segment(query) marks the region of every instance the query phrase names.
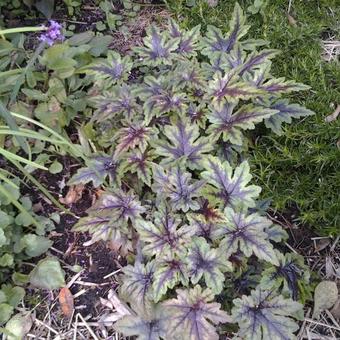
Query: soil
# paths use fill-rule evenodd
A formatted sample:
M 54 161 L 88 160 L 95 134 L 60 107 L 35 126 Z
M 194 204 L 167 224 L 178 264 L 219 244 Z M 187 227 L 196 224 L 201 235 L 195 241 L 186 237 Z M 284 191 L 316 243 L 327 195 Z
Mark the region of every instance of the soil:
M 120 259 L 118 254 L 109 249 L 101 242 L 88 246 L 83 245 L 92 238 L 86 233 L 76 233 L 71 230 L 79 218 L 86 215 L 86 211 L 92 204 L 94 198 L 95 192 L 94 188 L 89 185 L 85 186 L 81 199 L 70 206 L 70 210 L 75 216 L 58 211 L 50 201 L 45 199 L 38 189 L 28 183 L 21 188 L 23 195 L 28 195 L 32 201 L 33 205 L 39 204 L 40 208 L 39 214 L 47 216 L 54 212 L 60 212 L 60 222 L 56 225 L 54 230 L 50 233 L 49 238 L 54 242 L 50 251 L 51 255 L 58 257 L 66 274 L 66 282 L 68 282 L 77 274 L 70 269 L 76 265 L 81 267 L 83 272 L 77 281 L 84 282 L 86 284 L 72 284 L 71 291 L 73 295 L 77 294 L 81 289 L 86 289 L 86 294 L 83 294 L 74 300 L 76 310 L 81 311 L 82 315 L 98 315 L 98 305 L 100 302 L 100 297 L 106 298 L 109 289 L 116 288 L 115 282 L 109 278 L 104 277 L 125 265 L 124 261 Z M 54 175 L 44 171 L 35 171 L 34 176 L 57 200 L 65 196 L 69 188 L 68 186 L 62 187 L 75 172 L 79 166 L 74 159 L 67 157 L 56 157 L 63 165 L 63 172 Z M 46 313 L 42 308 L 41 313 Z M 92 285 L 86 285 L 87 282 Z

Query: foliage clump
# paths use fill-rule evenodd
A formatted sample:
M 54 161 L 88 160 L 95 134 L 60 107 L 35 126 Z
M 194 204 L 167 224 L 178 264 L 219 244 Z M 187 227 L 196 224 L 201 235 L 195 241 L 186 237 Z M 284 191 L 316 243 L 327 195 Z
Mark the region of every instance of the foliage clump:
M 148 30 L 143 46 L 137 47 L 131 55 L 123 58 L 113 51 L 106 60 L 94 62 L 88 71 L 95 79 L 93 105 L 97 108 L 87 128 L 97 139 L 99 145 L 106 147 L 106 154 L 97 155 L 70 180 L 72 184 L 93 182 L 94 187 L 109 183 L 97 202 L 77 224 L 73 230 L 90 232 L 94 242 L 102 240 L 126 253 L 134 249 L 137 253 L 133 263 L 123 269 L 121 296 L 129 302 L 136 313 L 123 318 L 115 326 L 126 335 L 138 335 L 140 339 L 172 339 L 180 331 L 180 339 L 218 339 L 218 335 L 228 332 L 230 324 L 239 323 L 239 336 L 249 339 L 291 339 L 297 327 L 292 318 L 297 317 L 302 305 L 292 299 L 303 299 L 302 292 L 290 287 L 302 287 L 309 279 L 300 275 L 299 262 L 289 267 L 289 275 L 282 274 L 285 264 L 284 255 L 275 250 L 276 244 L 287 237 L 286 232 L 262 215 L 257 199 L 261 189 L 251 183 L 252 178 L 249 165 L 243 154 L 249 139 L 247 131 L 255 128 L 255 124 L 262 122 L 275 132 L 280 133 L 282 122 L 313 113 L 281 97 L 286 93 L 309 89 L 305 85 L 281 78 L 274 78 L 270 73 L 271 64 L 278 51 L 262 47 L 267 43 L 262 40 L 244 39 L 249 30 L 240 6 L 236 3 L 229 32 L 226 36 L 217 28 L 209 26 L 205 35 L 201 36 L 200 27 L 184 31 L 172 20 L 164 32 L 153 26 Z M 267 280 L 260 277 L 264 274 L 270 276 Z

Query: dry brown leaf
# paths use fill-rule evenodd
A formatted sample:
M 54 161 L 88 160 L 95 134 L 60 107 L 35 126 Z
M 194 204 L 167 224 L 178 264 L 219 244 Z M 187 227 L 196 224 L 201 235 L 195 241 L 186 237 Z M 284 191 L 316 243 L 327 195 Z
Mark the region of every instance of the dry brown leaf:
M 79 185 L 70 186 L 70 187 L 65 197 L 60 198 L 59 200 L 62 204 L 69 205 L 75 203 L 81 199 L 84 189 L 84 185 L 82 184 L 77 184 Z
M 63 313 L 66 317 L 71 318 L 74 310 L 74 299 L 72 294 L 68 288 L 67 287 L 63 287 L 60 291 L 59 296 L 59 302 Z
M 328 123 L 333 121 L 336 120 L 340 113 L 340 104 L 338 104 L 336 109 L 333 113 L 329 115 L 325 118 L 325 122 L 329 122 Z
M 331 239 L 329 238 L 325 238 L 317 240 L 316 239 L 314 250 L 315 248 L 315 252 L 319 252 L 329 246 L 331 242 Z
M 295 27 L 297 26 L 297 22 L 295 18 L 289 14 L 287 14 L 287 18 L 290 25 Z
M 99 321 L 99 322 L 104 324 L 105 326 L 109 326 L 113 324 L 113 323 L 127 315 L 131 315 L 133 313 L 132 312 L 128 306 L 123 302 L 119 299 L 118 295 L 116 294 L 114 290 L 110 290 L 108 294 L 108 299 L 106 300 L 107 299 L 100 298 L 102 305 L 114 311 L 113 313 L 103 315 Z
M 330 311 L 334 318 L 340 320 L 340 299 L 339 297 L 336 303 L 335 303 L 333 307 Z

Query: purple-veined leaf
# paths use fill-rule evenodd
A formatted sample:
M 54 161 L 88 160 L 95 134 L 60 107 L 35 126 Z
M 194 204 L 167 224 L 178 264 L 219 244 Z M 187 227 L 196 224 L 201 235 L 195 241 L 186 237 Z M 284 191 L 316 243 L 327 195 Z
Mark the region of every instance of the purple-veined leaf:
M 103 79 L 107 81 L 109 85 L 113 85 L 127 81 L 130 72 L 133 64 L 129 56 L 121 57 L 119 53 L 113 51 L 109 51 L 107 55 L 107 60 L 102 60 L 96 63 L 90 67 L 90 74 L 95 74 L 99 79 Z
M 218 232 L 216 236 L 221 237 L 220 248 L 224 250 L 228 256 L 239 251 L 240 250 L 246 257 L 250 257 L 253 254 L 260 259 L 271 263 L 277 265 L 278 261 L 276 254 L 272 246 L 264 229 L 269 227 L 272 223 L 270 220 L 255 213 L 248 215 L 239 212 L 235 212 L 232 208 L 227 207 L 224 212 L 225 220 Z
M 94 115 L 93 120 L 98 122 L 102 122 L 108 119 L 114 118 L 116 116 L 121 114 L 125 117 L 129 119 L 137 115 L 142 112 L 142 108 L 136 103 L 136 99 L 131 92 L 131 88 L 126 85 L 120 86 L 122 87 L 117 86 L 113 88 L 113 93 L 107 94 L 104 96 L 97 98 L 98 108 Z
M 68 181 L 68 185 L 84 184 L 88 183 L 92 181 L 94 187 L 98 187 L 104 183 L 106 177 L 110 175 L 110 179 L 114 181 L 116 179 L 118 164 L 118 162 L 109 156 L 97 156 L 90 160 L 87 167 L 79 169 L 76 174 L 72 176 L 70 180 Z
M 99 216 L 110 217 L 114 222 L 119 223 L 123 225 L 130 220 L 133 224 L 137 218 L 139 218 L 141 214 L 145 212 L 145 208 L 141 204 L 134 193 L 130 191 L 131 192 L 126 193 L 121 190 L 116 190 L 114 191 L 108 191 L 103 193 L 98 200 L 88 211 L 91 214 L 95 214 Z
M 121 169 L 119 173 L 124 174 L 128 171 L 132 173 L 136 173 L 138 178 L 144 183 L 150 187 L 151 187 L 152 171 L 152 167 L 153 163 L 152 162 L 156 156 L 150 151 L 146 151 L 142 152 L 138 149 L 135 149 L 128 154 L 125 159 L 122 163 L 120 169 Z
M 134 304 L 138 306 L 149 306 L 152 299 L 152 287 L 154 275 L 155 267 L 154 261 L 148 261 L 145 265 L 139 262 L 135 262 L 134 266 L 130 265 L 123 268 L 123 274 L 122 283 L 120 291 L 123 296 Z
M 199 237 L 202 237 L 209 242 L 212 242 L 216 237 L 217 230 L 219 230 L 221 226 L 220 225 L 221 222 L 215 221 L 211 221 L 213 220 L 207 221 L 205 218 L 198 214 L 188 214 L 187 217 L 189 221 L 189 225 L 195 230 L 195 235 Z
M 308 90 L 310 87 L 306 85 L 290 80 L 286 81 L 285 78 L 275 78 L 269 80 L 262 84 L 259 88 L 267 92 L 268 94 L 273 95 L 279 95 L 283 93 L 288 93 L 297 91 L 301 91 Z
M 240 45 L 235 45 L 234 49 L 227 55 L 226 54 L 227 65 L 224 69 L 225 72 L 229 70 L 231 70 L 238 67 L 243 64 L 246 54 L 242 49 Z
M 179 41 L 178 48 L 174 51 L 181 56 L 188 58 L 193 57 L 197 55 L 197 47 L 198 41 L 200 37 L 200 25 L 194 27 L 189 31 L 182 31 L 178 25 L 174 20 L 170 20 L 169 27 L 169 31 L 171 38 L 177 39 L 177 38 L 181 39 Z
M 211 289 L 214 294 L 218 294 L 222 291 L 225 278 L 223 273 L 227 271 L 231 271 L 232 269 L 231 263 L 229 262 L 221 249 L 212 249 L 205 239 L 201 237 L 194 237 L 191 243 L 188 247 L 189 251 L 186 259 L 188 266 L 189 275 L 193 284 L 197 284 L 203 277 L 207 287 Z
M 206 125 L 207 108 L 205 103 L 203 103 L 198 106 L 195 105 L 191 103 L 187 109 L 186 112 L 186 116 L 190 119 L 191 123 L 196 123 L 200 128 L 205 129 Z
M 247 32 L 250 26 L 245 25 L 245 17 L 241 8 L 238 3 L 235 3 L 233 14 L 229 25 L 230 29 L 228 33 L 225 38 L 221 30 L 213 26 L 209 26 L 205 38 L 203 38 L 202 50 L 202 54 L 203 54 L 209 57 L 214 54 L 229 53 L 233 48 L 240 38 L 244 36 Z
M 281 99 L 267 106 L 273 109 L 278 111 L 278 112 L 265 120 L 265 125 L 278 135 L 281 135 L 283 132 L 281 126 L 283 122 L 287 123 L 291 123 L 293 118 L 298 118 L 312 115 L 316 114 L 312 111 L 297 104 L 290 104 L 287 99 Z
M 238 335 L 244 339 L 255 340 L 280 339 L 285 340 L 290 340 L 295 338 L 294 333 L 299 327 L 291 318 L 294 314 L 302 309 L 302 305 L 290 299 L 286 299 L 282 296 L 278 296 L 272 291 L 263 291 L 258 288 L 258 289 L 252 291 L 250 296 L 244 296 L 233 301 L 234 305 L 232 312 L 233 319 L 239 324 L 240 330 Z
M 219 338 L 214 325 L 230 322 L 231 320 L 230 316 L 225 312 L 220 309 L 221 305 L 215 302 L 210 302 L 215 298 L 210 289 L 203 290 L 200 286 L 196 285 L 193 289 L 187 290 L 177 289 L 177 299 L 173 299 L 166 301 L 163 305 L 167 307 L 172 316 L 169 319 L 169 326 L 168 333 L 171 338 L 176 338 L 176 334 L 180 339 L 201 340 L 218 340 Z
M 144 47 L 135 47 L 134 50 L 138 55 L 144 65 L 158 66 L 161 65 L 171 65 L 173 58 L 177 55 L 173 52 L 175 52 L 179 46 L 180 38 L 171 38 L 167 35 L 165 31 L 161 33 L 159 31 L 155 26 L 151 26 L 147 31 L 147 35 L 144 39 Z
M 114 136 L 113 140 L 118 140 L 118 143 L 115 149 L 114 157 L 117 158 L 123 153 L 131 149 L 138 147 L 141 152 L 145 151 L 148 145 L 148 143 L 153 134 L 157 133 L 154 129 L 146 127 L 142 124 L 131 124 L 127 127 L 121 128 Z
M 199 198 L 200 208 L 197 212 L 198 213 L 208 222 L 217 222 L 223 220 L 223 215 L 221 211 L 217 209 L 210 205 L 210 201 L 205 198 L 201 198 L 200 200 Z
M 119 223 L 113 218 L 109 217 L 95 216 L 91 215 L 86 217 L 81 218 L 73 228 L 72 230 L 76 232 L 88 232 L 91 236 L 91 241 L 87 242 L 86 245 L 90 245 L 98 241 L 104 241 L 110 243 L 110 242 L 114 243 L 116 248 L 122 248 L 127 250 L 132 249 L 131 242 L 128 237 L 128 231 L 125 224 Z
M 218 55 L 215 55 L 210 58 L 209 62 L 202 62 L 201 64 L 202 66 L 202 70 L 207 80 L 212 80 L 214 75 L 217 73 L 224 74 L 225 70 L 228 70 L 229 68 L 228 55 L 222 54 Z
M 154 213 L 154 220 L 153 222 L 141 219 L 137 220 L 135 226 L 140 236 L 140 238 L 145 244 L 143 248 L 143 253 L 147 255 L 156 255 L 160 256 L 168 252 L 172 253 L 181 251 L 181 249 L 186 242 L 189 242 L 190 238 L 193 234 L 192 230 L 189 226 L 185 225 L 180 226 L 182 222 L 181 218 L 173 213 L 168 207 L 164 206 Z
M 289 239 L 288 238 L 288 234 L 280 225 L 276 224 L 273 224 L 264 229 L 265 233 L 268 235 L 268 239 L 269 239 L 275 242 L 280 242 L 283 240 Z
M 170 82 L 161 76 L 157 78 L 150 76 L 144 79 L 144 84 L 133 90 L 134 95 L 138 96 L 144 102 L 143 106 L 145 119 L 144 120 L 146 125 L 148 125 L 154 117 L 158 117 L 163 114 L 171 111 L 180 113 L 184 112 L 186 105 L 186 94 L 179 90 L 174 88 L 174 82 L 172 81 Z
M 131 315 L 127 315 L 117 321 L 114 325 L 114 329 L 119 332 L 128 337 L 133 336 L 137 336 L 137 340 L 159 340 L 165 338 L 167 328 L 168 318 L 165 314 L 162 306 L 158 305 L 151 307 L 136 314 Z
M 205 81 L 203 73 L 198 63 L 188 62 L 181 62 L 177 67 L 175 71 L 176 75 L 176 84 L 179 89 L 187 88 L 190 89 L 194 88 L 199 89 L 204 89 Z
M 199 205 L 195 198 L 199 197 L 201 189 L 206 182 L 202 180 L 191 180 L 191 173 L 184 171 L 183 166 L 177 165 L 172 167 L 167 172 L 160 166 L 154 164 L 153 171 L 153 177 L 154 181 L 153 190 L 161 197 L 170 199 L 170 204 L 175 211 L 180 210 L 186 213 L 189 209 L 194 210 L 199 209 Z
M 262 94 L 266 94 L 264 90 L 242 80 L 239 77 L 235 72 L 236 68 L 228 73 L 224 77 L 220 73 L 216 73 L 213 80 L 209 82 L 209 97 L 212 97 L 213 104 L 216 104 L 217 107 L 222 107 L 225 102 L 235 102 L 241 99 L 246 100 L 255 98 Z
M 263 50 L 259 52 L 255 52 L 250 55 L 240 68 L 239 71 L 239 75 L 242 75 L 241 76 L 246 72 L 248 72 L 260 67 L 271 59 L 275 57 L 279 52 L 278 50 L 271 50 L 267 49 L 269 50 Z
M 261 276 L 262 276 L 260 284 L 261 289 L 268 290 L 280 289 L 281 293 L 286 296 L 290 296 L 295 301 L 301 298 L 300 292 L 301 284 L 309 285 L 310 274 L 308 268 L 304 263 L 304 259 L 301 255 L 288 253 L 284 255 L 278 251 L 276 251 L 277 257 L 279 262 L 279 266 L 268 265 L 262 273 Z M 306 292 L 302 292 L 303 296 Z
M 164 131 L 165 136 L 169 139 L 170 143 L 163 141 L 159 141 L 156 146 L 155 153 L 163 157 L 161 164 L 167 165 L 172 163 L 177 160 L 185 158 L 187 162 L 187 166 L 191 169 L 197 169 L 201 168 L 201 164 L 200 164 L 204 157 L 204 155 L 213 149 L 212 143 L 200 136 L 199 129 L 196 125 L 191 124 L 188 120 L 178 120 L 176 124 L 167 127 Z
M 255 205 L 254 199 L 257 198 L 261 190 L 260 187 L 253 185 L 248 185 L 252 177 L 249 171 L 250 171 L 249 165 L 247 161 L 242 162 L 234 171 L 226 160 L 223 164 L 218 158 L 211 156 L 207 156 L 204 160 L 204 167 L 207 171 L 202 172 L 201 176 L 212 186 L 206 191 L 207 195 L 216 200 L 217 198 L 217 203 L 222 203 L 223 206 L 240 207 L 238 206 L 254 207 Z
M 235 103 L 225 103 L 221 109 L 215 109 L 213 106 L 207 116 L 207 117 L 211 124 L 209 127 L 207 132 L 218 136 L 222 135 L 224 141 L 229 141 L 234 144 L 239 145 L 243 145 L 243 135 L 241 130 L 254 129 L 256 123 L 268 118 L 278 112 L 277 110 L 264 108 L 263 106 L 243 105 L 235 114 L 233 111 L 238 102 Z
M 156 260 L 156 267 L 154 275 L 153 287 L 154 297 L 154 301 L 157 302 L 166 294 L 167 290 L 173 288 L 180 283 L 184 286 L 188 286 L 189 282 L 189 279 L 187 271 L 187 267 L 183 260 L 184 256 L 180 256 L 176 257 L 168 253 L 160 259 Z

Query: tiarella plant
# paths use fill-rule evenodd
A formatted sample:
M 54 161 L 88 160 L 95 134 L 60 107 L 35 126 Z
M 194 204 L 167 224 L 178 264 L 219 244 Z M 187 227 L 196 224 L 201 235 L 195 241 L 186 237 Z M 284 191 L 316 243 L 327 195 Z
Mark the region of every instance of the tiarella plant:
M 137 313 L 122 318 L 115 327 L 127 336 L 136 335 L 141 339 L 218 339 L 219 334 L 227 334 L 233 330 L 232 323 L 239 324 L 238 337 L 249 339 L 292 339 L 297 328 L 293 318 L 297 318 L 302 307 L 298 302 L 299 281 L 309 280 L 303 272 L 303 263 L 293 260 L 276 250 L 276 244 L 287 237 L 286 232 L 263 215 L 257 201 L 261 189 L 251 183 L 250 167 L 242 152 L 246 148 L 250 131 L 258 123 L 263 122 L 276 133 L 282 133 L 281 124 L 294 118 L 313 114 L 308 110 L 281 97 L 286 93 L 309 89 L 304 85 L 270 75 L 270 66 L 278 51 L 260 47 L 266 44 L 264 40 L 244 39 L 249 30 L 240 6 L 236 4 L 228 33 L 224 35 L 220 29 L 210 26 L 202 37 L 199 26 L 185 32 L 172 20 L 167 29 L 161 31 L 156 27 L 150 28 L 142 46 L 136 48 L 130 56 L 122 57 L 113 51 L 106 60 L 94 62 L 88 72 L 95 80 L 92 101 L 96 109 L 91 122 L 85 127 L 89 137 L 98 136 L 98 146 L 107 146 L 105 154 L 97 155 L 70 180 L 70 184 L 92 182 L 97 187 L 102 185 L 106 188 L 86 217 L 81 219 L 73 230 L 90 232 L 94 242 L 103 240 L 127 252 L 135 250 L 135 263 L 124 267 L 120 293 Z

